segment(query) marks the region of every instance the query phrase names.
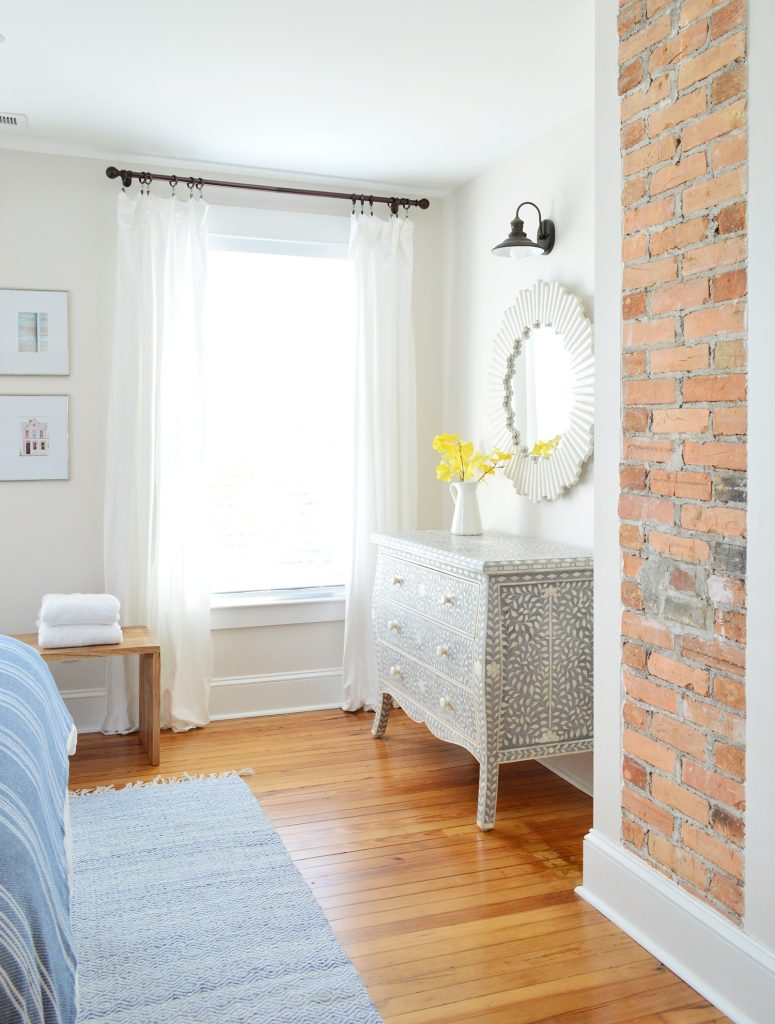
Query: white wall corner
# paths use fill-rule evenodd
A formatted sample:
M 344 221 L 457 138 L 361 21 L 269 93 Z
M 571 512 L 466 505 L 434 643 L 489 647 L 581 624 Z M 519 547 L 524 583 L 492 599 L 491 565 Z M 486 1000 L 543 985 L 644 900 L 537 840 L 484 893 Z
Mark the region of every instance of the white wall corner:
M 679 888 L 637 857 L 594 828 L 584 839 L 584 882 L 576 892 L 737 1024 L 772 1024 L 775 1001 L 775 956 L 749 935 Z

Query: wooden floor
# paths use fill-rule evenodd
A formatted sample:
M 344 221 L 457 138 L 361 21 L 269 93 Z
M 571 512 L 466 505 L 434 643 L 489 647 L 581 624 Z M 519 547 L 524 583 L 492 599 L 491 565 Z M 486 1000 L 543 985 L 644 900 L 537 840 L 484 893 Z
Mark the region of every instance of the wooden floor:
M 581 879 L 582 838 L 591 824 L 591 800 L 535 762 L 502 766 L 496 829 L 484 835 L 475 827 L 477 765 L 466 751 L 439 741 L 399 712 L 392 713 L 386 742 L 370 738 L 371 716 L 332 711 L 222 722 L 188 734 L 163 733 L 161 769 L 149 766 L 137 736 L 82 735 L 72 767 L 71 785 L 75 788 L 153 777 L 158 774 L 253 768 L 256 774 L 246 780 L 278 830 L 388 1024 L 528 1024 L 707 1024 L 728 1020 L 574 893 Z

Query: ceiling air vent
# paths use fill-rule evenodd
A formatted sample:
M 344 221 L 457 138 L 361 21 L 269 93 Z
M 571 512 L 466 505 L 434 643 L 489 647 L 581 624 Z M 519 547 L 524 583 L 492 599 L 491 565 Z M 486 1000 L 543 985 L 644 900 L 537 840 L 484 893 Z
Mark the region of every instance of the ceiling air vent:
M 0 113 L 0 126 L 14 127 L 18 127 L 22 128 L 27 127 L 27 116 L 22 114 L 12 113 Z

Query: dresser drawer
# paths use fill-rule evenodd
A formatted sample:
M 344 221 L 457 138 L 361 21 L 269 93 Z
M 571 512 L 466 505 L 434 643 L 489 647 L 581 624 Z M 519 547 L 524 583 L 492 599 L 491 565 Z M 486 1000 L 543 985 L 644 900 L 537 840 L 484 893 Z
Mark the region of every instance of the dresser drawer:
M 444 624 L 471 635 L 475 635 L 478 612 L 479 584 L 380 552 L 378 561 L 375 585 L 375 595 L 416 610 Z
M 460 733 L 474 743 L 478 742 L 476 703 L 474 695 L 451 681 L 440 677 L 430 669 L 383 642 L 378 640 L 376 644 L 378 669 L 382 680 L 398 695 L 404 694 L 427 715 Z
M 423 662 L 434 670 L 449 676 L 467 688 L 471 688 L 473 655 L 473 639 L 437 621 L 429 619 L 401 605 L 392 603 L 381 598 L 374 598 L 374 625 L 376 638 L 383 641 Z

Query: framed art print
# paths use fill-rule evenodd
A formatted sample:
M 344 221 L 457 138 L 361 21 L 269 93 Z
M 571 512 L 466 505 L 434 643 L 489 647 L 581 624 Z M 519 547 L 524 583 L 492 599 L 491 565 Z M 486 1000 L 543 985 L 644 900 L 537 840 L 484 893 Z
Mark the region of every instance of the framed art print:
M 0 374 L 49 375 L 67 375 L 69 371 L 69 296 L 67 291 L 22 290 L 0 289 Z
M 68 396 L 38 395 L 0 395 L 0 481 L 50 480 L 69 479 Z

